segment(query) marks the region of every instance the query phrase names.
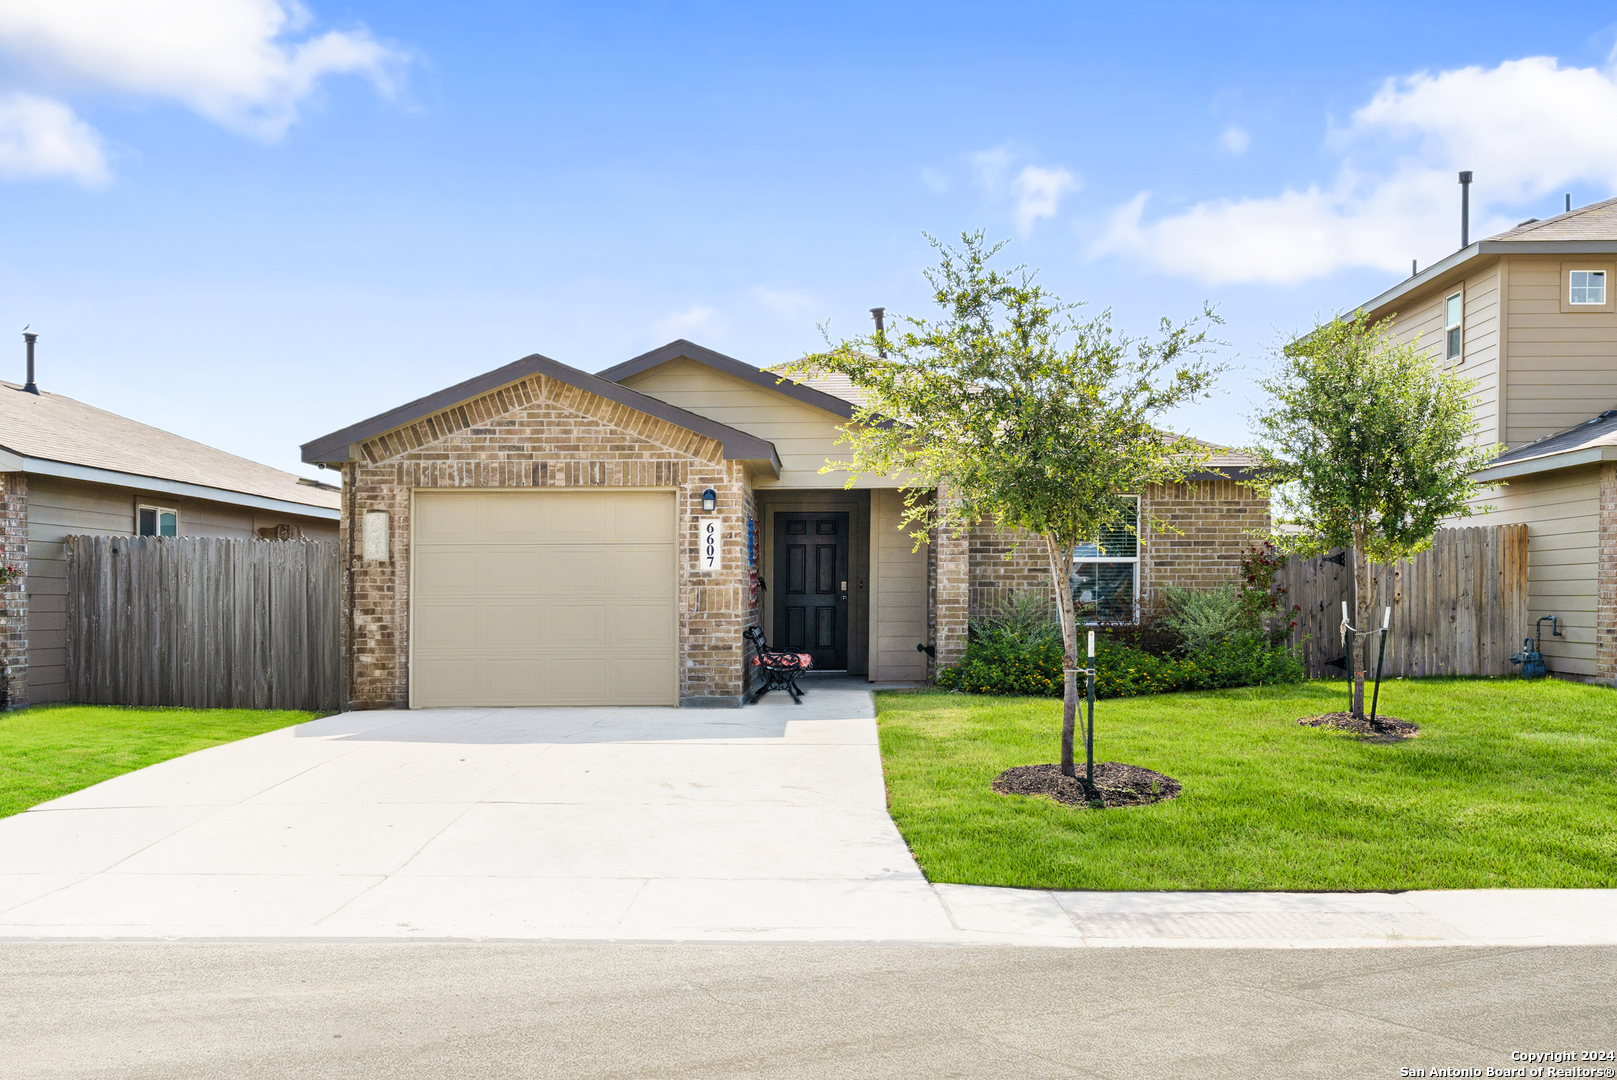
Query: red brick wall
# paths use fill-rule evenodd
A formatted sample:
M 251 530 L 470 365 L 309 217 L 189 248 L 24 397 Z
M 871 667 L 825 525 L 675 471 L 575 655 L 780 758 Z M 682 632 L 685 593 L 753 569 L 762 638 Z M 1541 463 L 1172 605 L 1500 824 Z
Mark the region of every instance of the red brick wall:
M 26 473 L 0 473 L 0 564 L 16 567 L 24 575 L 0 588 L 0 677 L 6 689 L 6 700 L 10 707 L 27 706 L 28 663 L 26 637 L 28 607 L 26 585 L 28 514 L 28 489 Z
M 708 438 L 543 376 L 535 376 L 361 445 L 362 461 L 347 466 L 342 542 L 348 564 L 345 604 L 348 697 L 354 707 L 404 707 L 407 701 L 410 495 L 415 488 L 470 487 L 644 487 L 675 488 L 682 550 L 679 565 L 680 699 L 733 702 L 744 692 L 740 630 L 752 616 L 746 572 L 746 519 L 751 487 L 740 462 L 723 460 L 719 445 Z M 723 571 L 716 576 L 695 570 L 700 494 L 711 486 L 719 497 L 719 515 L 725 518 Z M 363 562 L 359 531 L 351 526 L 369 510 L 389 511 L 391 556 L 387 562 Z

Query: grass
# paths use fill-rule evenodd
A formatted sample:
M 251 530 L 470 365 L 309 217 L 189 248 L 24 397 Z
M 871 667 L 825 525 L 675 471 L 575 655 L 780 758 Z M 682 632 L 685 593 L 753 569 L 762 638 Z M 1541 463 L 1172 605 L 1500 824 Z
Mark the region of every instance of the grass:
M 891 691 L 878 697 L 880 736 L 891 814 L 931 881 L 989 885 L 1102 890 L 1398 890 L 1427 888 L 1610 887 L 1617 885 L 1617 695 L 1611 689 L 1553 681 L 1435 679 L 1384 683 L 1381 710 L 1422 725 L 1420 737 L 1392 744 L 1369 744 L 1330 730 L 1299 727 L 1296 718 L 1344 708 L 1342 682 L 1179 694 L 1101 702 L 1097 707 L 1096 758 L 1154 768 L 1184 783 L 1179 799 L 1144 807 L 1097 810 L 1067 808 L 1048 799 L 997 795 L 990 783 L 1005 767 L 1058 761 L 1060 704 L 1055 700 Z
M 34 707 L 0 715 L 0 818 L 121 774 L 191 752 L 313 719 L 318 713 L 236 709 L 149 708 L 67 705 Z

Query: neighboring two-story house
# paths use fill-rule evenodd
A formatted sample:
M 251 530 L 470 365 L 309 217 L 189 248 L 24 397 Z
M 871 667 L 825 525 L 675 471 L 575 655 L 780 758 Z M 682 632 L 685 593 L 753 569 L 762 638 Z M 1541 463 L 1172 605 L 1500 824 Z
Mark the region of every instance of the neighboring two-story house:
M 1395 316 L 1395 331 L 1416 338 L 1445 364 L 1471 377 L 1480 439 L 1507 448 L 1478 478 L 1492 485 L 1482 501 L 1493 509 L 1466 524 L 1528 524 L 1529 623 L 1541 616 L 1558 615 L 1564 637 L 1545 636 L 1543 644 L 1549 669 L 1558 676 L 1609 682 L 1617 677 L 1617 279 L 1617 200 L 1608 200 L 1516 228 L 1466 246 L 1363 305 L 1374 320 Z

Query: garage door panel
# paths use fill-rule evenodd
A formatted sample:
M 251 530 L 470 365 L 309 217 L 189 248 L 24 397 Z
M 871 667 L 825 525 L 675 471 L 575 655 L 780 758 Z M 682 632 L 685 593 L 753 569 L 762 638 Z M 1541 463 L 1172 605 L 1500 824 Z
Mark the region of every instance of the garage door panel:
M 470 703 L 482 704 L 482 681 L 479 677 L 479 661 L 474 658 L 417 660 L 414 665 L 414 676 L 417 688 L 413 696 L 413 704 L 420 706 L 449 706 Z
M 481 516 L 481 538 L 493 543 L 531 543 L 544 541 L 544 514 L 541 500 L 525 494 L 510 493 L 486 493 L 479 496 Z
M 479 643 L 479 605 L 470 601 L 434 601 L 418 598 L 416 602 L 417 615 L 416 647 L 430 653 L 475 650 Z
M 604 649 L 609 646 L 607 626 L 614 613 L 608 608 L 598 603 L 570 603 L 558 601 L 546 604 L 540 619 L 540 644 L 549 652 L 565 654 Z
M 542 627 L 546 614 L 546 605 L 536 602 L 507 601 L 502 603 L 485 603 L 479 607 L 480 613 L 478 643 L 481 648 L 496 653 L 528 653 L 542 645 Z
M 456 597 L 474 595 L 485 590 L 480 570 L 482 555 L 474 548 L 461 545 L 418 545 L 415 554 L 416 595 L 424 597 Z
M 648 596 L 672 599 L 675 592 L 675 569 L 672 549 L 667 547 L 635 547 L 610 548 L 613 559 L 611 588 L 613 595 L 629 598 L 644 598 Z
M 675 614 L 672 606 L 667 604 L 619 604 L 612 608 L 611 633 L 608 645 L 613 648 L 642 650 L 653 655 L 665 650 L 670 651 L 675 642 Z
M 415 521 L 427 527 L 413 536 L 411 701 L 418 706 L 677 704 L 676 563 L 671 492 L 417 492 Z
M 411 529 L 415 542 L 450 542 L 476 539 L 480 533 L 477 495 L 434 494 L 433 498 L 417 498 L 411 523 Z
M 674 516 L 672 512 L 672 500 L 658 494 L 637 493 L 615 501 L 613 505 L 613 540 L 617 542 L 671 545 L 674 541 Z
M 540 667 L 527 658 L 486 658 L 478 661 L 480 690 L 484 698 L 478 704 L 505 705 L 528 705 L 542 695 L 542 673 Z

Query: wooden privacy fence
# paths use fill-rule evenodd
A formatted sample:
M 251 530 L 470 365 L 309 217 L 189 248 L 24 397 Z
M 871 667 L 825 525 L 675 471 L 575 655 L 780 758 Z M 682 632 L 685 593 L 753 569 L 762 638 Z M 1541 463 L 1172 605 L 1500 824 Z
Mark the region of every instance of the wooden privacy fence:
M 73 701 L 101 704 L 329 710 L 340 709 L 339 568 L 337 545 L 312 541 L 273 541 L 188 537 L 72 536 L 66 540 L 68 601 L 67 671 Z
M 1386 676 L 1477 675 L 1507 674 L 1514 670 L 1508 659 L 1532 630 L 1527 622 L 1527 525 L 1439 529 L 1432 547 L 1411 560 L 1370 567 L 1375 589 L 1373 626 L 1379 628 L 1385 607 L 1393 608 L 1385 661 Z M 1293 643 L 1300 647 L 1310 677 L 1342 677 L 1344 652 L 1340 634 L 1342 601 L 1347 600 L 1351 616 L 1353 569 L 1351 553 L 1334 552 L 1330 557 L 1289 558 L 1275 580 L 1289 590 L 1283 606 L 1299 605 Z M 1373 675 L 1376 637 L 1371 638 L 1367 670 Z

